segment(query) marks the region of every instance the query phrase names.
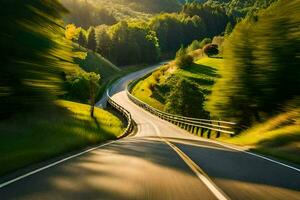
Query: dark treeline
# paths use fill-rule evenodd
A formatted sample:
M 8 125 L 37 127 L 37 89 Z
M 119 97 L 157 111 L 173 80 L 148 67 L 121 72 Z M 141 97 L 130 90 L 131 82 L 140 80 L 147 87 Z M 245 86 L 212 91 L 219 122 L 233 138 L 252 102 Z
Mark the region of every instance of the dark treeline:
M 232 20 L 226 15 L 225 11 L 219 8 L 214 8 L 200 4 L 192 3 L 184 6 L 181 12 L 177 13 L 162 13 L 155 16 L 146 21 L 137 19 L 126 21 L 122 21 L 114 25 L 110 26 L 103 25 L 95 27 L 96 37 L 89 38 L 91 28 L 84 34 L 84 30 L 79 36 L 75 37 L 80 45 L 87 47 L 99 53 L 113 62 L 118 65 L 125 65 L 143 63 L 152 63 L 157 61 L 162 56 L 172 57 L 181 46 L 186 46 L 193 41 L 216 35 L 223 34 L 228 24 L 232 24 Z M 87 46 L 88 41 L 95 40 L 97 41 L 97 46 L 91 47 Z M 85 36 L 85 42 L 83 39 Z
M 225 30 L 226 26 L 229 22 L 234 23 L 233 17 L 229 17 L 226 13 L 225 9 L 223 9 L 220 7 L 214 7 L 202 4 L 196 3 L 192 3 L 190 4 L 186 4 L 183 6 L 183 10 L 182 12 L 189 16 L 198 16 L 204 21 L 207 33 L 207 35 L 205 36 L 211 37 L 215 36 L 221 33 Z
M 62 72 L 74 68 L 70 43 L 65 40 L 63 24 L 61 20 L 63 15 L 68 11 L 56 0 L 46 0 L 42 1 L 34 0 L 23 0 L 21 1 L 2 1 L 1 6 L 2 21 L 1 22 L 3 30 L 0 33 L 0 49 L 1 53 L 0 68 L 0 112 L 1 116 L 8 116 L 2 114 L 21 113 L 25 110 L 30 110 L 35 108 L 39 104 L 51 101 L 56 95 L 61 94 L 61 78 Z
M 252 125 L 253 123 L 262 121 L 278 112 L 283 111 L 289 107 L 292 108 L 299 107 L 300 85 L 300 70 L 299 66 L 300 60 L 300 12 L 300 0 L 290 1 L 281 0 L 266 10 L 261 12 L 246 19 L 237 25 L 229 38 L 225 43 L 224 48 L 225 65 L 220 71 L 222 77 L 213 88 L 213 92 L 207 106 L 210 112 L 215 116 L 235 121 L 244 126 Z

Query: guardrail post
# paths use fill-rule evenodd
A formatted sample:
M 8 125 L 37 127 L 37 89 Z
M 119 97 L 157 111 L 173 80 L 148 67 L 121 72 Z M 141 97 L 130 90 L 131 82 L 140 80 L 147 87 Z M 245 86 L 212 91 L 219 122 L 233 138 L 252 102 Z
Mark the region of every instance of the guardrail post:
M 204 128 L 201 128 L 201 137 L 203 137 L 204 132 Z
M 222 135 L 221 134 L 220 130 L 218 131 L 217 132 L 216 138 L 218 138 Z M 218 126 L 220 127 L 220 122 L 218 122 Z M 220 129 L 220 128 L 219 127 L 219 129 Z
M 200 127 L 197 127 L 196 130 L 197 135 L 199 135 L 199 131 Z
M 192 128 L 192 132 L 194 135 L 195 126 L 193 126 Z
M 211 134 L 211 130 L 209 128 L 207 138 L 210 138 Z

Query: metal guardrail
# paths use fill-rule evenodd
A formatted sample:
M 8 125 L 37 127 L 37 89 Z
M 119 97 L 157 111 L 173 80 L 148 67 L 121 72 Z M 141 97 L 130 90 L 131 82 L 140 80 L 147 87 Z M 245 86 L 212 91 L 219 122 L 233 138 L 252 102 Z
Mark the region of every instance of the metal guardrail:
M 178 126 L 186 130 L 191 133 L 196 134 L 202 137 L 203 137 L 206 133 L 208 138 L 210 138 L 213 130 L 216 134 L 217 138 L 221 136 L 221 133 L 226 134 L 231 136 L 231 137 L 235 135 L 234 129 L 235 123 L 217 120 L 213 120 L 193 118 L 176 115 L 175 115 L 161 111 L 143 102 L 131 94 L 132 87 L 141 79 L 139 79 L 132 82 L 127 86 L 126 90 L 128 98 L 137 105 L 160 118 Z
M 128 135 L 133 131 L 134 127 L 134 123 L 131 116 L 130 112 L 128 111 L 120 105 L 114 101 L 111 97 L 109 93 L 109 90 L 107 90 L 107 101 L 108 105 L 115 109 L 117 111 L 125 118 L 127 122 L 127 126 L 125 130 L 122 135 L 121 135 L 117 138 L 122 138 L 127 136 Z

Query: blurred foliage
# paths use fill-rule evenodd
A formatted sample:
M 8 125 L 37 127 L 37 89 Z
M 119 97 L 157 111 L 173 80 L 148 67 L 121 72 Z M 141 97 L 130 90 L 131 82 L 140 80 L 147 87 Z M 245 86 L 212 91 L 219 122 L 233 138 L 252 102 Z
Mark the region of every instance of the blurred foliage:
M 300 70 L 299 66 L 300 60 L 300 0 L 288 1 L 281 0 L 273 5 L 268 9 L 250 17 L 238 24 L 225 44 L 224 56 L 226 60 L 224 67 L 220 69 L 221 78 L 214 87 L 212 95 L 208 104 L 208 110 L 216 116 L 235 121 L 244 126 L 248 126 L 257 121 L 259 121 L 282 110 L 288 102 L 298 102 L 292 99 L 299 99 L 300 92 L 299 88 L 300 82 Z
M 62 2 L 67 9 L 71 11 L 70 14 L 65 17 L 65 21 L 68 23 L 72 23 L 76 25 L 84 28 L 87 29 L 91 26 L 95 26 L 103 24 L 111 25 L 116 23 L 117 21 L 113 13 L 106 8 L 100 8 L 96 6 L 91 2 L 86 0 L 62 0 Z
M 68 71 L 76 67 L 73 63 L 71 43 L 64 38 L 64 28 L 61 21 L 62 15 L 67 12 L 63 6 L 56 0 L 46 0 L 42 1 L 36 0 L 23 0 L 21 1 L 11 0 L 1 2 L 2 23 L 2 30 L 0 33 L 0 48 L 1 52 L 0 69 L 0 112 L 2 117 L 5 112 L 7 114 L 35 108 L 39 104 L 49 103 L 56 95 L 64 93 L 61 88 L 61 79 L 63 71 Z

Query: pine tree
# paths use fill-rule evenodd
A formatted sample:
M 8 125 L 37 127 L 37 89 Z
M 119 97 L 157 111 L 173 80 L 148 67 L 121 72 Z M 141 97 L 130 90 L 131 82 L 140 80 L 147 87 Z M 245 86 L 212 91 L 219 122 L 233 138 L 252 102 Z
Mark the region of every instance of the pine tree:
M 86 38 L 82 30 L 79 32 L 78 41 L 79 46 L 87 47 L 86 46 Z
M 96 36 L 94 27 L 91 27 L 88 32 L 88 36 L 87 41 L 88 39 L 87 44 L 87 48 L 88 48 L 93 51 L 96 51 L 97 47 Z

